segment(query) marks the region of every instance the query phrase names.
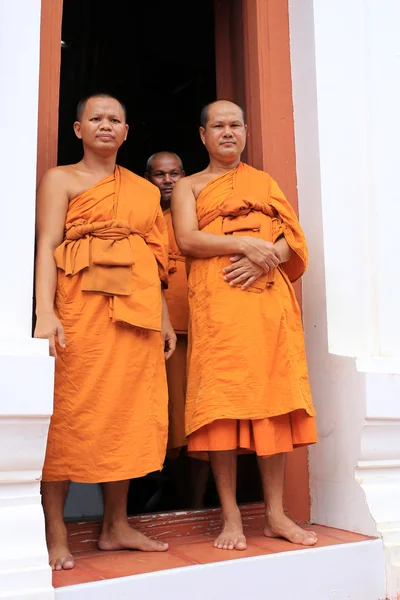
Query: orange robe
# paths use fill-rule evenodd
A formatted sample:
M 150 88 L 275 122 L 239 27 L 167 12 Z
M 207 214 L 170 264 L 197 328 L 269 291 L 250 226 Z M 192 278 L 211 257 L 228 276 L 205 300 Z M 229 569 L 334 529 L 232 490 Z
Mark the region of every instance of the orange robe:
M 188 319 L 189 312 L 187 278 L 185 262 L 185 257 L 181 254 L 176 242 L 172 222 L 171 212 L 168 208 L 163 214 L 166 222 L 169 242 L 169 286 L 165 292 L 171 323 L 177 335 L 177 343 L 175 352 L 166 363 L 169 401 L 169 424 L 168 449 L 174 449 L 186 445 L 185 428 L 186 367 Z
M 212 180 L 202 191 L 197 199 L 197 214 L 200 230 L 221 235 L 249 235 L 274 242 L 283 234 L 294 253 L 290 260 L 262 277 L 247 291 L 231 287 L 223 278 L 222 268 L 231 264 L 227 256 L 208 259 L 191 258 L 189 276 L 190 338 L 187 399 L 186 404 L 186 431 L 189 451 L 230 450 L 238 447 L 254 451 L 261 456 L 284 452 L 316 441 L 315 415 L 309 386 L 300 309 L 291 283 L 300 278 L 307 267 L 307 249 L 304 235 L 294 212 L 274 180 L 266 173 L 240 162 L 238 167 Z
M 114 173 L 70 201 L 67 215 L 65 239 L 55 252 L 58 275 L 55 303 L 57 313 L 65 329 L 67 347 L 58 347 L 55 368 L 54 412 L 51 420 L 43 476 L 44 481 L 108 482 L 138 477 L 162 468 L 166 450 L 168 424 L 166 375 L 161 328 L 162 305 L 160 280 L 167 283 L 167 233 L 159 202 L 159 192 L 156 187 L 129 171 L 117 166 Z

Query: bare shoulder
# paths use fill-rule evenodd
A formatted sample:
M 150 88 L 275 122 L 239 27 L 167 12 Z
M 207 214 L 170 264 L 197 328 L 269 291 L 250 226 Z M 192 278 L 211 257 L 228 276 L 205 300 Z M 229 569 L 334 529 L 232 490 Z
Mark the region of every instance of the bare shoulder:
M 65 166 L 60 166 L 49 169 L 44 174 L 39 185 L 39 190 L 47 189 L 46 190 L 56 189 L 60 192 L 62 191 L 68 194 L 71 185 L 76 178 L 76 171 L 73 169 L 74 165 L 67 165 Z
M 196 200 L 202 190 L 213 177 L 207 169 L 205 170 L 185 177 L 179 180 L 175 186 L 178 192 L 185 193 L 191 192 Z

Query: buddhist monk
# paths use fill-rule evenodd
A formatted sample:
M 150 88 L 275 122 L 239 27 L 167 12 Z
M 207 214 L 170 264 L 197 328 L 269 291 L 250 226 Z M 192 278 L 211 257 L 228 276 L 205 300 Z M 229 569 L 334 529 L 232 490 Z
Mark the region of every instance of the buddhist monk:
M 183 464 L 176 460 L 184 450 L 187 444 L 185 432 L 186 365 L 188 330 L 188 292 L 185 260 L 176 243 L 173 230 L 170 205 L 173 187 L 185 174 L 181 158 L 176 153 L 163 151 L 153 154 L 147 161 L 144 177 L 150 181 L 160 189 L 160 201 L 167 227 L 169 243 L 169 284 L 165 294 L 171 323 L 177 336 L 176 348 L 174 353 L 166 364 L 169 400 L 169 428 L 167 457 L 171 459 L 168 464 L 171 470 L 178 492 L 180 507 L 202 508 L 209 472 L 209 465 L 198 459 L 198 455 L 189 457 L 190 490 L 188 494 L 188 484 Z
M 36 322 L 35 337 L 49 339 L 50 352 L 55 358 L 54 412 L 51 421 L 42 480 L 42 501 L 44 509 L 50 566 L 57 570 L 73 568 L 74 562 L 68 548 L 63 509 L 69 482 L 102 482 L 104 492 L 104 520 L 98 544 L 101 550 L 136 549 L 146 551 L 165 551 L 169 546 L 150 539 L 129 527 L 126 510 L 129 480 L 162 469 L 166 449 L 168 424 L 165 362 L 173 353 L 176 341 L 162 289 L 167 283 L 168 258 L 167 233 L 159 201 L 160 191 L 149 182 L 116 164 L 117 153 L 128 134 L 125 108 L 117 99 L 105 94 L 87 97 L 79 103 L 74 131 L 83 144 L 83 158 L 78 163 L 54 168 L 46 172 L 38 188 L 37 203 Z
M 166 364 L 169 398 L 169 425 L 168 450 L 174 450 L 186 445 L 184 416 L 185 408 L 186 382 L 186 364 L 188 321 L 188 298 L 185 259 L 177 247 L 173 232 L 170 205 L 173 187 L 178 180 L 185 176 L 182 162 L 179 156 L 171 152 L 157 152 L 150 157 L 147 162 L 144 177 L 160 189 L 160 201 L 167 228 L 169 244 L 169 284 L 165 294 L 171 323 L 177 336 L 176 348 L 174 354 Z
M 304 235 L 293 210 L 275 181 L 266 173 L 241 162 L 241 155 L 246 145 L 247 128 L 242 108 L 228 101 L 217 101 L 202 109 L 200 137 L 209 154 L 209 164 L 205 170 L 180 180 L 174 188 L 171 206 L 176 242 L 190 264 L 189 278 L 190 338 L 186 408 L 186 431 L 189 451 L 208 451 L 221 503 L 223 527 L 214 544 L 215 548 L 243 550 L 247 547 L 236 498 L 236 459 L 238 450 L 256 452 L 265 500 L 265 536 L 282 537 L 294 543 L 311 546 L 318 542 L 315 533 L 301 528 L 284 514 L 283 499 L 285 453 L 296 447 L 316 442 L 315 414 L 310 393 L 300 310 L 291 284 L 301 277 L 307 265 L 307 249 Z

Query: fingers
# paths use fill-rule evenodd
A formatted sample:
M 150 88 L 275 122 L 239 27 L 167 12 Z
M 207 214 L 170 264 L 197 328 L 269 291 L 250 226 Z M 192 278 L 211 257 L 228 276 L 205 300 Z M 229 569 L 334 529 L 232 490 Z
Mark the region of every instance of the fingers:
M 241 257 L 239 256 L 237 261 L 236 261 L 231 265 L 229 265 L 223 269 L 222 270 L 223 274 L 229 273 L 235 270 L 244 266 L 248 266 L 249 265 L 249 261 L 250 260 L 245 257 Z
M 241 268 L 236 268 L 233 270 L 225 274 L 224 279 L 226 281 L 230 281 L 247 272 L 249 271 L 244 267 L 239 267 Z
M 51 357 L 57 358 L 57 354 L 55 341 L 55 337 L 53 334 L 49 336 L 49 352 Z
M 253 284 L 257 279 L 257 277 L 253 276 L 249 278 L 241 287 L 242 290 L 245 290 Z
M 254 277 L 247 272 L 245 272 L 231 281 L 229 282 L 230 286 L 238 286 L 244 284 L 244 282 L 246 282 L 249 277 Z
M 67 347 L 66 346 L 66 342 L 64 329 L 62 325 L 60 324 L 57 328 L 56 333 L 58 340 L 59 345 L 63 348 Z
M 173 337 L 169 337 L 165 340 L 166 348 L 164 353 L 165 359 L 166 360 L 167 360 L 171 357 L 175 350 L 176 346 L 176 342 L 177 340 L 176 336 L 171 336 Z
M 243 255 L 235 255 L 230 257 L 230 261 L 234 263 L 242 259 L 243 257 Z

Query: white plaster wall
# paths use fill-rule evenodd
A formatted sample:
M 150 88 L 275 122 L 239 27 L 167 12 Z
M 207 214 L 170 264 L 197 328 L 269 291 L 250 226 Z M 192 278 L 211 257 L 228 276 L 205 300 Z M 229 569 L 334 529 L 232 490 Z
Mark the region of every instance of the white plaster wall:
M 383 537 L 386 556 L 387 598 L 396 598 L 400 590 L 400 376 L 400 267 L 397 243 L 400 208 L 398 185 L 398 142 L 400 131 L 400 35 L 400 3 L 396 0 L 354 0 L 289 0 L 292 71 L 300 217 L 310 245 L 310 268 L 304 279 L 304 320 L 311 381 L 318 417 L 319 443 L 310 450 L 312 517 L 319 522 Z
M 40 8 L 40 0 L 0 0 L 0 56 L 1 122 L 0 165 L 2 192 L 2 210 L 3 226 L 0 238 L 1 292 L 0 331 L 1 338 L 24 339 L 31 331 L 32 313 L 34 225 L 35 204 L 32 200 L 36 187 L 36 147 L 38 120 L 38 111 Z
M 47 600 L 54 598 L 44 534 L 44 522 L 40 496 L 40 480 L 45 450 L 49 420 L 52 409 L 54 360 L 48 356 L 48 341 L 31 339 L 32 313 L 35 204 L 40 32 L 40 0 L 0 0 L 0 108 L 1 122 L 0 171 L 2 187 L 2 211 L 3 225 L 0 240 L 1 300 L 0 325 L 0 596 L 3 600 L 13 598 Z
M 330 313 L 327 309 L 327 296 L 332 291 L 331 304 L 333 308 L 336 302 L 346 302 L 346 298 L 338 299 L 342 289 L 350 296 L 355 286 L 341 279 L 340 252 L 337 252 L 338 264 L 327 268 L 324 244 L 325 233 L 332 238 L 327 243 L 339 245 L 349 232 L 340 230 L 336 232 L 329 228 L 329 215 L 323 227 L 322 199 L 323 189 L 322 180 L 330 166 L 323 165 L 319 142 L 317 91 L 314 36 L 313 0 L 290 0 L 290 21 L 292 76 L 294 107 L 296 153 L 300 219 L 308 241 L 310 256 L 310 263 L 308 271 L 303 279 L 303 305 L 305 334 L 311 386 L 317 413 L 319 443 L 310 449 L 310 489 L 312 501 L 312 519 L 319 523 L 370 534 L 376 533 L 375 524 L 371 517 L 362 491 L 353 476 L 360 452 L 360 440 L 365 414 L 365 385 L 364 376 L 357 372 L 354 360 L 330 354 L 328 346 L 328 326 Z M 364 319 L 354 324 L 349 345 L 355 350 Z M 344 346 L 345 340 L 340 336 L 340 313 L 335 318 L 332 330 L 339 332 L 335 346 Z M 328 193 L 327 204 L 332 203 L 336 211 L 337 187 L 334 194 Z M 332 143 L 333 155 L 325 159 L 336 165 Z M 365 344 L 368 337 L 363 331 L 362 336 Z M 347 319 L 343 326 L 351 328 Z M 357 256 L 355 260 L 361 262 L 361 257 Z M 326 281 L 331 277 L 329 287 Z

